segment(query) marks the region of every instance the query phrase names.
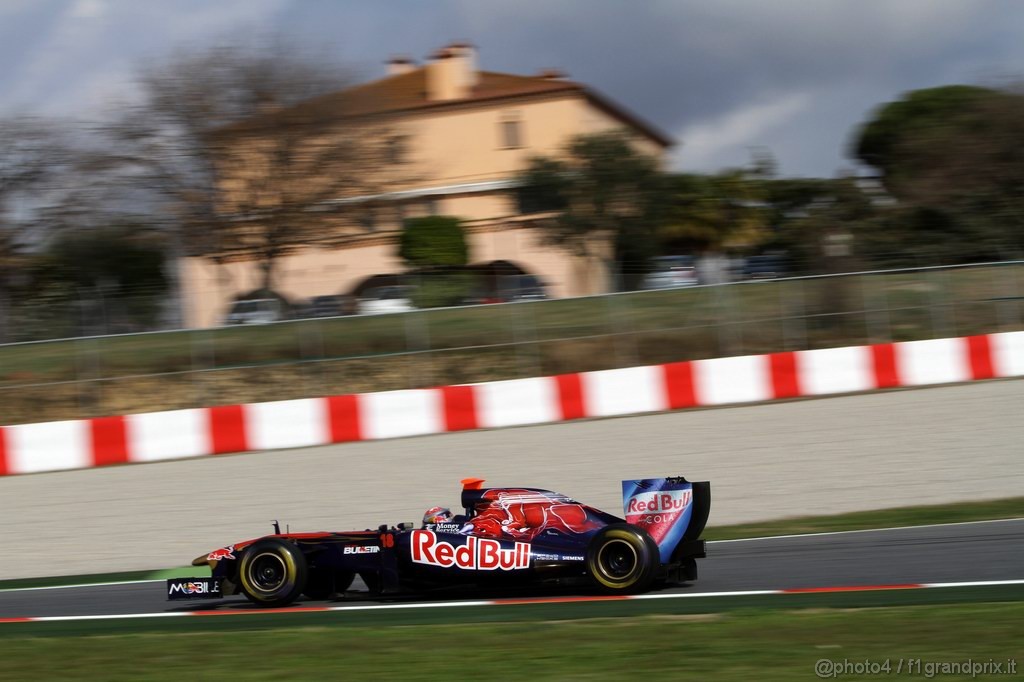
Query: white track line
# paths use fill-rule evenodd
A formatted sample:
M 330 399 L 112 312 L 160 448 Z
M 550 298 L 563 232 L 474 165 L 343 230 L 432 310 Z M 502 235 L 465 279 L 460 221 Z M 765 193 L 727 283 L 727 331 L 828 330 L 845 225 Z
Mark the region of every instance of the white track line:
M 74 621 L 97 620 L 126 619 L 173 617 L 188 616 L 193 614 L 187 612 L 156 612 L 152 613 L 132 614 L 123 614 L 64 616 L 32 617 L 26 622 L 57 622 Z
M 87 583 L 63 585 L 28 587 L 0 588 L 0 594 L 11 592 L 34 591 L 67 589 L 125 585 L 142 584 L 163 582 L 167 579 L 147 579 L 145 580 Z
M 921 585 L 926 588 L 944 588 L 963 587 L 986 586 L 1013 585 L 1020 584 L 1024 584 L 1024 580 L 998 580 L 994 581 L 986 581 L 964 582 L 959 583 L 955 582 L 948 582 L 926 583 Z
M 486 606 L 497 604 L 495 600 L 474 600 L 472 601 L 444 602 L 434 602 L 402 604 L 364 605 L 341 606 L 329 607 L 325 608 L 324 611 L 344 611 L 410 609 L 425 608 Z
M 709 540 L 706 544 L 716 544 L 738 542 L 766 541 L 771 540 L 851 534 L 877 532 L 956 526 L 999 523 L 1019 521 L 1024 521 L 1024 517 L 945 523 L 914 525 L 893 527 L 860 529 L 850 530 L 767 536 L 721 540 Z
M 668 593 L 632 595 L 628 598 L 639 600 L 685 598 L 720 597 L 743 596 L 753 596 L 782 594 L 782 590 L 772 589 L 765 590 L 730 591 L 718 592 L 690 593 Z

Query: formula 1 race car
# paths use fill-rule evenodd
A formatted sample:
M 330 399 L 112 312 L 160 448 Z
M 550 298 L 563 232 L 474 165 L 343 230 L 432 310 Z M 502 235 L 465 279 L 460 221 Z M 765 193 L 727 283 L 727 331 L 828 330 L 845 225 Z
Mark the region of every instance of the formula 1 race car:
M 710 484 L 677 477 L 622 481 L 624 519 L 550 491 L 531 488 L 484 488 L 482 479 L 464 479 L 461 500 L 464 513 L 442 523 L 383 525 L 375 530 L 341 532 L 281 533 L 276 521 L 274 534 L 219 548 L 192 561 L 193 566 L 210 566 L 213 577 L 168 579 L 168 599 L 215 598 L 241 593 L 261 607 L 287 606 L 301 595 L 318 600 L 345 593 L 358 574 L 374 597 L 453 586 L 503 586 L 527 583 L 585 584 L 607 593 L 637 593 L 660 583 L 693 581 L 697 578 L 696 559 L 705 557 L 705 543 L 700 538 L 710 511 Z

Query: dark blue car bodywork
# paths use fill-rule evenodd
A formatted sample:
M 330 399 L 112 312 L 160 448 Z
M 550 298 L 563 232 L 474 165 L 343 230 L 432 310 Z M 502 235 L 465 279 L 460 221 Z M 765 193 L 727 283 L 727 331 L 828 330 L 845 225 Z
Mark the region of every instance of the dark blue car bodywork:
M 361 531 L 274 534 L 230 545 L 197 558 L 192 565 L 210 565 L 212 577 L 168 580 L 168 598 L 205 598 L 244 594 L 259 605 L 283 606 L 303 594 L 311 598 L 325 598 L 345 592 L 358 574 L 374 597 L 460 585 L 508 585 L 540 582 L 589 584 L 606 592 L 641 592 L 657 582 L 683 582 L 697 579 L 696 560 L 706 555 L 704 541 L 700 539 L 710 508 L 710 484 L 677 477 L 623 481 L 624 519 L 555 492 L 533 488 L 484 488 L 480 479 L 465 479 L 461 499 L 463 512 L 447 523 L 415 527 L 405 524 Z

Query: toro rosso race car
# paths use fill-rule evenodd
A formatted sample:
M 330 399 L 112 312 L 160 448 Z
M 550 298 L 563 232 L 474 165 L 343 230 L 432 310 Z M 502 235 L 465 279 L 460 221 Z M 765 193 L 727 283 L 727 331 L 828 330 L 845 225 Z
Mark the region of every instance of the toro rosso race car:
M 623 481 L 624 519 L 589 506 L 559 493 L 533 488 L 484 488 L 482 479 L 464 479 L 461 500 L 464 514 L 452 516 L 440 523 L 383 525 L 375 530 L 337 532 L 281 533 L 276 521 L 274 534 L 217 549 L 192 561 L 194 566 L 210 566 L 213 577 L 168 579 L 168 599 L 213 598 L 241 594 L 262 607 L 286 606 L 302 595 L 317 601 L 346 593 L 357 574 L 376 597 L 454 586 L 503 586 L 526 583 L 587 584 L 606 593 L 635 593 L 650 589 L 656 583 L 693 581 L 697 578 L 696 559 L 705 557 L 705 543 L 700 538 L 710 510 L 710 485 L 706 482 L 689 482 L 683 477 Z

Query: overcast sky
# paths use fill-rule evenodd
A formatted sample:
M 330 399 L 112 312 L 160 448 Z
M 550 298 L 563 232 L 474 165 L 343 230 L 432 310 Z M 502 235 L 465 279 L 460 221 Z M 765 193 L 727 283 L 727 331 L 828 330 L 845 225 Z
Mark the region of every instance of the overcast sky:
M 418 59 L 448 42 L 467 39 L 478 46 L 483 69 L 524 73 L 555 66 L 607 94 L 672 135 L 681 144 L 672 152 L 675 169 L 706 171 L 747 163 L 752 147 L 771 149 L 785 175 L 831 175 L 853 165 L 844 155 L 850 132 L 875 107 L 907 90 L 952 83 L 1000 84 L 1024 77 L 1024 1 L 1007 0 L 515 0 L 0 0 L 0 114 L 32 112 L 71 117 L 93 117 L 113 100 L 130 96 L 133 71 L 142 63 L 160 60 L 177 48 L 205 46 L 225 37 L 243 40 L 272 31 L 295 35 L 355 67 L 364 78 L 381 76 L 388 56 L 405 52 Z

